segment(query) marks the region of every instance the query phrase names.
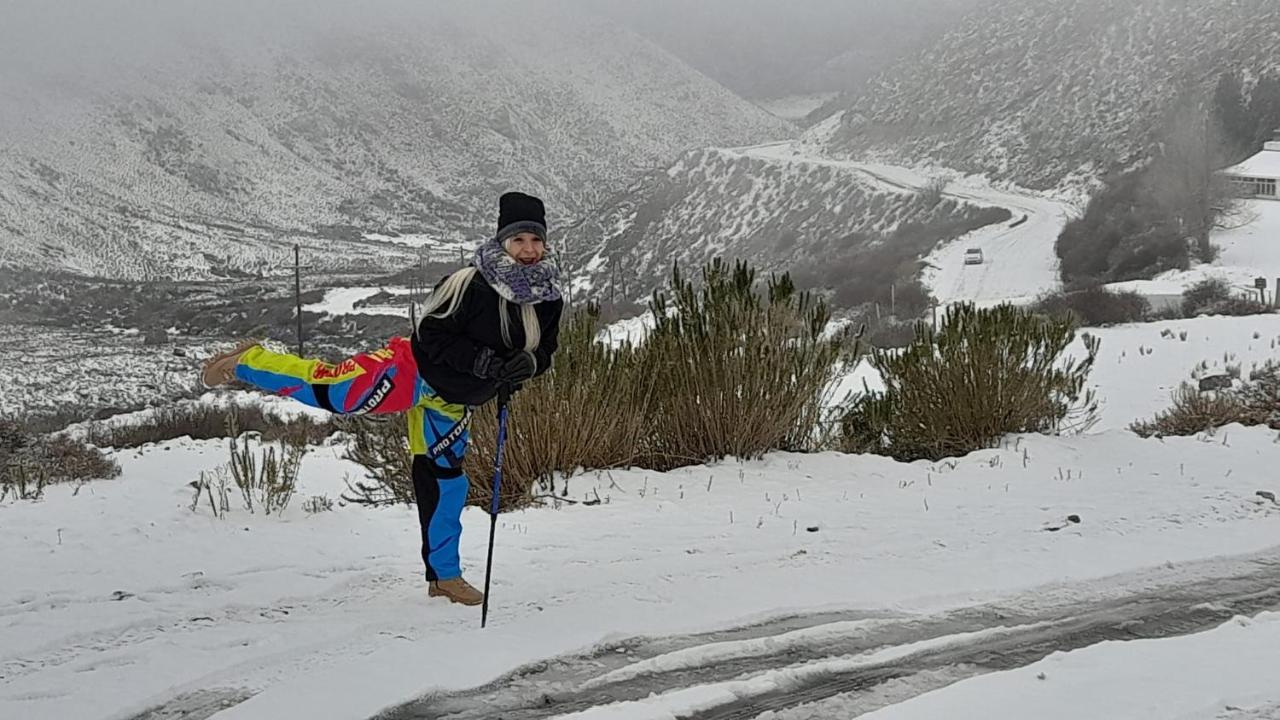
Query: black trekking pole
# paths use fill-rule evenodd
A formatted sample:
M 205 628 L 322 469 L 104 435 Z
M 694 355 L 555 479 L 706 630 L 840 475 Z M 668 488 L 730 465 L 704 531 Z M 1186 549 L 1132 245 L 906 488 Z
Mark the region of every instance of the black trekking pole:
M 511 393 L 510 385 L 503 383 L 499 390 L 498 431 L 494 473 L 490 511 L 491 518 L 482 607 L 482 628 L 486 627 L 490 593 L 490 584 L 496 526 L 499 510 L 501 481 L 504 452 L 507 434 L 508 406 Z

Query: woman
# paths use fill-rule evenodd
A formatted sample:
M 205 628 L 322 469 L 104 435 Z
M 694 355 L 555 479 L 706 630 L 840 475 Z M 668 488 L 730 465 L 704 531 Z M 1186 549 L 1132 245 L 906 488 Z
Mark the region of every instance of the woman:
M 558 287 L 558 267 L 546 254 L 546 221 L 542 200 L 519 192 L 501 196 L 497 234 L 477 250 L 470 266 L 450 275 L 434 289 L 412 338 L 395 337 L 383 348 L 333 364 L 270 351 L 251 341 L 212 358 L 204 367 L 204 383 L 211 387 L 236 380 L 343 415 L 407 412 L 414 487 L 422 533 L 422 552 L 430 594 L 468 605 L 481 604 L 484 595 L 462 578 L 459 556 L 460 519 L 470 485 L 461 468 L 468 443 L 468 424 L 474 409 L 493 398 L 504 387 L 511 390 L 549 370 L 556 348 L 563 304 Z

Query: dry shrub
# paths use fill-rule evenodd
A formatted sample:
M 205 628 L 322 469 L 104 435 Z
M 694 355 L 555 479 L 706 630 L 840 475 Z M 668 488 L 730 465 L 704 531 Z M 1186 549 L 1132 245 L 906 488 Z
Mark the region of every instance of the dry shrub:
M 342 500 L 364 505 L 377 506 L 398 504 L 411 505 L 416 501 L 412 478 L 412 457 L 409 450 L 407 417 L 403 414 L 377 417 L 369 416 L 339 418 L 334 422 L 338 429 L 346 434 L 348 440 L 343 458 L 363 466 L 366 474 L 363 479 L 347 480 L 347 491 L 342 494 Z
M 9 497 L 21 499 L 37 499 L 42 496 L 44 487 L 53 483 L 77 482 L 118 477 L 121 471 L 117 463 L 105 456 L 102 451 L 81 441 L 63 435 L 35 436 L 24 432 L 21 425 L 14 421 L 0 421 L 0 501 Z
M 54 435 L 38 439 L 26 452 L 30 459 L 44 467 L 51 482 L 81 482 L 96 479 L 107 479 L 119 476 L 121 472 L 119 465 L 108 457 L 99 449 L 83 442 L 63 435 Z
M 11 497 L 17 500 L 40 500 L 43 496 L 44 489 L 49 483 L 48 475 L 42 467 L 23 460 L 15 460 L 6 464 L 0 472 L 0 503 Z
M 297 436 L 282 439 L 277 445 L 268 444 L 250 434 L 239 436 L 232 425 L 232 434 L 229 440 L 230 460 L 228 466 L 235 485 L 240 491 L 245 508 L 252 514 L 260 510 L 267 515 L 282 514 L 289 504 L 295 492 L 301 461 L 306 452 L 306 444 Z
M 331 512 L 334 508 L 334 501 L 326 495 L 315 495 L 310 497 L 303 503 L 302 507 L 305 513 L 309 515 L 313 515 L 325 512 Z
M 158 407 L 137 421 L 126 425 L 112 425 L 105 423 L 92 423 L 87 428 L 88 441 L 100 447 L 131 448 L 187 437 L 195 439 L 221 439 L 231 437 L 229 428 L 235 428 L 235 432 L 258 432 L 264 441 L 276 441 L 288 437 L 304 437 L 309 444 L 319 444 L 335 432 L 332 421 L 318 421 L 304 414 L 285 420 L 267 413 L 257 404 L 244 405 L 232 403 L 225 407 L 194 402 Z
M 1191 436 L 1230 424 L 1239 424 L 1247 426 L 1266 425 L 1274 429 L 1280 429 L 1280 363 L 1269 362 L 1251 373 L 1250 379 L 1240 387 L 1211 392 L 1202 392 L 1191 383 L 1184 383 L 1172 394 L 1173 406 L 1150 420 L 1133 422 L 1129 429 L 1143 437 Z
M 196 512 L 202 500 L 206 500 L 213 516 L 220 519 L 225 518 L 230 509 L 230 491 L 231 483 L 227 465 L 216 467 L 211 471 L 202 471 L 198 480 L 190 484 L 194 491 L 191 508 L 191 512 Z
M 1008 305 L 984 310 L 961 304 L 947 311 L 935 332 L 927 323 L 918 323 L 915 342 L 900 351 L 873 350 L 871 362 L 887 385 L 884 393 L 859 396 L 851 405 L 843 421 L 843 449 L 849 452 L 868 452 L 891 456 L 899 460 L 940 459 L 994 446 L 1007 433 L 1056 431 L 1089 425 L 1096 415 L 1096 401 L 1084 387 L 1100 346 L 1096 338 L 1086 337 L 1087 356 L 1081 360 L 1063 361 L 1062 355 L 1075 338 L 1075 327 L 1070 321 L 1048 318 Z
M 16 421 L 0 418 L 0 468 L 6 464 L 9 458 L 17 454 L 27 447 L 32 441 L 32 437 L 22 429 L 21 425 Z

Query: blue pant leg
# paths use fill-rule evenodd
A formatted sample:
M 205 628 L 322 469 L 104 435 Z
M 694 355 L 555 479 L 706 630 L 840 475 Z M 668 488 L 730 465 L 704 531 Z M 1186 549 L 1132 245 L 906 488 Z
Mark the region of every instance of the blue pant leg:
M 422 556 L 428 581 L 453 579 L 461 575 L 459 544 L 462 529 L 461 516 L 467 498 L 469 483 L 464 473 L 451 478 L 437 477 L 442 473 L 430 459 L 423 455 L 414 456 L 413 476 L 419 519 L 422 532 Z
M 471 410 L 456 406 L 446 407 L 428 398 L 426 402 L 420 403 L 410 415 L 411 432 L 420 433 L 421 443 L 410 443 L 426 452 L 416 452 L 413 461 L 413 478 L 423 539 L 422 553 L 428 581 L 457 578 L 461 575 L 459 543 L 462 530 L 461 515 L 465 507 L 469 489 L 469 480 L 461 469 L 469 437 L 467 426 Z

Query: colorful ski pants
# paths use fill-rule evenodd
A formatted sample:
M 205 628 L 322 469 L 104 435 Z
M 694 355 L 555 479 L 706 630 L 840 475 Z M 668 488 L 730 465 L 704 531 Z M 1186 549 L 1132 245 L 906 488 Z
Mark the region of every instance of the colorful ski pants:
M 461 467 L 469 439 L 468 426 L 473 408 L 444 401 L 419 375 L 409 340 L 394 337 L 386 347 L 350 358 L 336 365 L 254 347 L 242 355 L 236 370 L 237 378 L 258 388 L 342 415 L 407 413 L 414 488 L 422 534 L 422 553 L 428 581 L 460 577 L 459 541 L 461 533 L 461 514 L 468 496 L 469 482 Z

